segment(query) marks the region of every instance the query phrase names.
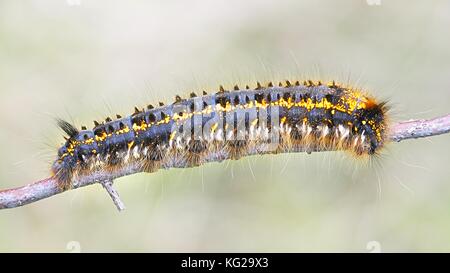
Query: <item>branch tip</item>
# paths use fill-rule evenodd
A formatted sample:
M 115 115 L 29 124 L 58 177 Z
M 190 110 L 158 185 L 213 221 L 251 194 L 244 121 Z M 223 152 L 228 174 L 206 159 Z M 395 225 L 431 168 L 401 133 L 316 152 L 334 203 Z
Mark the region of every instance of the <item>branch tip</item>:
M 121 200 L 117 191 L 113 186 L 113 180 L 104 180 L 106 181 L 101 181 L 100 183 L 110 196 L 113 202 L 117 208 L 119 212 L 124 210 L 125 209 L 125 205 L 124 204 Z

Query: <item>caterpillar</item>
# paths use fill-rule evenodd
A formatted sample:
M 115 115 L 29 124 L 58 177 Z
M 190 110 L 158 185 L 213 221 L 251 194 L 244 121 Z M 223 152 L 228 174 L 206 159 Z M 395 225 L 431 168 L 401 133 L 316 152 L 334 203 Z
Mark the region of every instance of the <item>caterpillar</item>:
M 237 85 L 231 90 L 226 90 L 222 85 L 215 94 L 207 94 L 204 90 L 202 95 L 191 93 L 188 99 L 175 96 L 175 101 L 169 105 L 160 104 L 156 107 L 149 105 L 143 109 L 135 107 L 134 113 L 126 117 L 118 115 L 114 121 L 109 117 L 103 122 L 94 121 L 94 128 L 89 130 L 83 125 L 79 131 L 74 125 L 62 120 L 57 121 L 59 126 L 67 135 L 65 144 L 58 150 L 58 155 L 52 166 L 52 172 L 61 188 L 68 189 L 75 178 L 81 175 L 88 175 L 98 170 L 111 171 L 127 168 L 131 164 L 136 164 L 139 172 L 154 172 L 159 169 L 195 167 L 209 162 L 240 158 L 244 156 L 258 154 L 345 150 L 357 156 L 369 156 L 377 154 L 387 141 L 388 123 L 388 108 L 385 102 L 379 102 L 367 93 L 355 88 L 339 84 L 333 81 L 325 84 L 319 81 L 308 80 L 303 82 L 296 82 L 285 81 L 275 85 L 271 82 L 263 86 L 258 82 L 254 88 L 247 87 L 240 89 Z

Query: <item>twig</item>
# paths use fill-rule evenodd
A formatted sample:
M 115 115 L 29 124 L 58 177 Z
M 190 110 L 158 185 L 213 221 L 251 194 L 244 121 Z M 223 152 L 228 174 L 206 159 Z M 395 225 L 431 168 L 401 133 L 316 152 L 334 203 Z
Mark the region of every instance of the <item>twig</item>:
M 119 211 L 121 211 L 125 209 L 125 205 L 124 204 L 121 200 L 117 191 L 114 189 L 113 184 L 113 180 L 108 180 L 103 182 L 102 181 L 102 185 L 109 194 L 113 201 Z
M 22 187 L 12 189 L 0 190 L 0 209 L 19 207 L 63 192 L 63 191 L 58 185 L 56 180 L 52 178 L 48 178 Z M 427 137 L 448 133 L 450 132 L 450 115 L 427 120 L 415 120 L 400 122 L 391 126 L 389 137 L 391 141 L 399 142 L 403 140 Z M 141 166 L 137 164 L 129 166 L 127 169 L 113 172 L 100 171 L 90 175 L 76 178 L 73 182 L 73 189 L 90 185 L 96 183 L 101 183 L 110 195 L 119 211 L 124 209 L 125 207 L 117 192 L 112 186 L 114 179 L 136 173 L 141 171 Z
M 394 125 L 391 129 L 390 135 L 390 139 L 393 141 L 399 142 L 403 140 L 410 139 L 420 138 L 438 135 L 448 133 L 450 132 L 450 115 L 440 117 L 436 118 L 427 120 L 415 120 L 400 122 Z

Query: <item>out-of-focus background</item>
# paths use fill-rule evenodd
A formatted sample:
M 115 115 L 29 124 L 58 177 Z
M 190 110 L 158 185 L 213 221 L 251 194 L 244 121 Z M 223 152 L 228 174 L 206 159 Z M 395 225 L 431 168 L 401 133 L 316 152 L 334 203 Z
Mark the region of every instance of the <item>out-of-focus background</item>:
M 393 119 L 426 118 L 450 112 L 450 1 L 397 1 L 375 0 L 332 1 L 259 0 L 187 1 L 89 1 L 85 0 L 25 1 L 2 0 L 0 6 L 0 188 L 16 187 L 48 176 L 50 165 L 63 138 L 54 121 L 55 117 L 61 117 L 81 126 L 117 113 L 130 114 L 135 105 L 142 106 L 160 101 L 170 102 L 175 94 L 185 95 L 192 91 L 215 90 L 219 84 L 252 83 L 256 81 L 314 78 L 333 79 L 363 87 L 378 97 L 391 101 Z M 328 153 L 257 156 L 236 161 L 212 164 L 193 169 L 160 171 L 153 174 L 140 174 L 118 179 L 116 186 L 128 208 L 119 214 L 107 194 L 97 185 L 65 193 L 21 208 L 0 211 L 0 252 L 53 251 L 57 252 L 80 251 L 269 251 L 274 252 L 333 251 L 450 251 L 450 135 L 436 137 L 389 145 L 375 165 L 369 166 L 342 154 Z

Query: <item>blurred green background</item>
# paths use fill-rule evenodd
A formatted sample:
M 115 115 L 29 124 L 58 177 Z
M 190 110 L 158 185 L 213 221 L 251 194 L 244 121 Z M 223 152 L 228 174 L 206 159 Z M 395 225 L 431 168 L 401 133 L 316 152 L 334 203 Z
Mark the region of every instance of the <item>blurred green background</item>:
M 175 94 L 185 95 L 192 91 L 217 89 L 218 84 L 251 83 L 256 81 L 313 78 L 334 79 L 366 88 L 378 97 L 391 100 L 393 120 L 431 117 L 450 112 L 450 1 L 389 1 L 385 0 L 323 1 L 264 1 L 260 0 L 188 1 L 92 1 L 85 0 L 26 1 L 0 0 L 0 188 L 16 187 L 48 176 L 50 165 L 63 138 L 54 121 L 54 117 L 61 117 L 81 126 L 117 113 L 130 114 L 134 106 L 172 100 Z M 389 145 L 375 166 L 370 166 L 339 153 L 294 154 L 271 156 L 258 156 L 191 169 L 162 171 L 152 174 L 141 174 L 119 179 L 116 185 L 128 209 L 119 214 L 107 194 L 97 185 L 65 193 L 21 208 L 0 211 L 0 252 L 56 251 L 69 252 L 73 246 L 82 251 L 270 251 L 274 252 L 341 251 L 368 252 L 373 244 L 380 251 L 450 251 L 450 135 Z

